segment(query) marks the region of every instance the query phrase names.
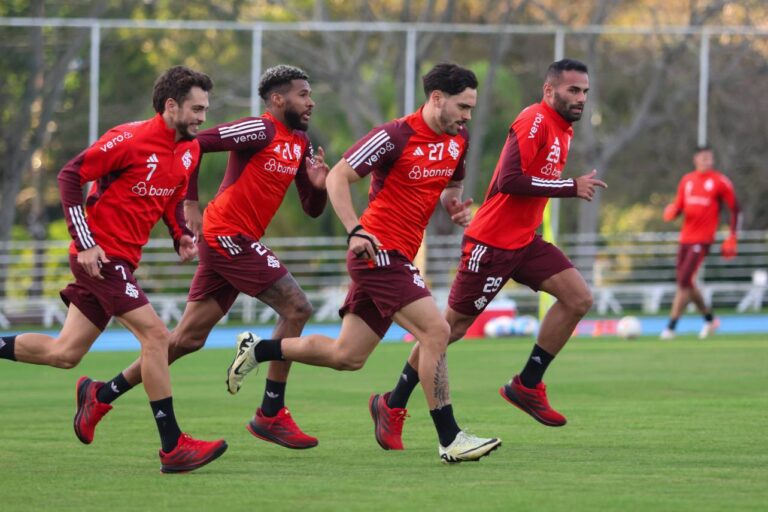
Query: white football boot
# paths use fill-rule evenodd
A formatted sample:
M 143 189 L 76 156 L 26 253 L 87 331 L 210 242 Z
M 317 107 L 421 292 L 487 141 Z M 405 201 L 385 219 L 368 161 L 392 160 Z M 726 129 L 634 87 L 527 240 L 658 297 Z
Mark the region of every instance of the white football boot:
M 714 333 L 719 327 L 720 322 L 718 318 L 715 318 L 710 322 L 705 321 L 705 322 L 700 331 L 698 335 L 699 339 L 705 339 Z
M 501 445 L 501 440 L 497 438 L 482 438 L 460 431 L 452 443 L 447 447 L 439 446 L 439 455 L 442 462 L 447 464 L 464 462 L 465 461 L 477 461 L 482 457 L 487 455 Z
M 236 346 L 237 351 L 233 361 L 227 370 L 227 379 L 226 381 L 228 392 L 234 395 L 239 391 L 242 381 L 248 373 L 257 368 L 259 363 L 256 361 L 253 348 L 261 341 L 261 338 L 247 331 L 238 335 Z
M 665 328 L 661 333 L 659 337 L 662 340 L 673 340 L 675 337 L 675 331 L 668 328 Z

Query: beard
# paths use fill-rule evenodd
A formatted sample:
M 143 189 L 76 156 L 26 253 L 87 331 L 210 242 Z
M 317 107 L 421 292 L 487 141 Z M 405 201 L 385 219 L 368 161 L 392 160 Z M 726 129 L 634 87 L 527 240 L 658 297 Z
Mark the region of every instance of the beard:
M 291 129 L 303 131 L 307 131 L 309 123 L 302 120 L 302 114 L 292 108 L 286 108 L 284 115 L 286 122 Z
M 182 140 L 192 140 L 196 138 L 197 134 L 192 132 L 190 129 L 190 122 L 177 121 L 175 125 L 175 129 L 180 135 Z
M 444 111 L 440 112 L 439 119 L 439 123 L 443 131 L 449 135 L 454 136 L 458 134 L 462 124 L 454 122 Z
M 583 106 L 581 111 L 577 112 L 570 109 L 575 106 L 576 108 L 577 104 L 568 104 L 567 100 L 563 99 L 556 91 L 554 94 L 554 109 L 566 120 L 571 123 L 572 123 L 581 119 L 583 112 Z

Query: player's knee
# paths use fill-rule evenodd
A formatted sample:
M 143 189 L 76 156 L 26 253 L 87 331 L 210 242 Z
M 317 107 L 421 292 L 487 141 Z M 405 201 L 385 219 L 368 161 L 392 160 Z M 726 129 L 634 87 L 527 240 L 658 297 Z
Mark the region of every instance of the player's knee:
M 313 313 L 313 308 L 310 302 L 304 298 L 303 300 L 297 301 L 291 305 L 285 313 L 281 315 L 287 321 L 292 323 L 304 325 L 310 318 Z
M 84 355 L 83 351 L 67 348 L 66 349 L 60 350 L 54 353 L 52 364 L 54 366 L 61 369 L 71 369 L 76 367 L 82 359 Z
M 422 343 L 422 346 L 426 346 L 435 351 L 444 352 L 447 348 L 450 337 L 452 333 L 452 330 L 448 322 L 441 318 L 434 320 L 427 328 L 425 334 L 419 338 L 420 343 Z
M 362 369 L 367 359 L 367 355 L 356 353 L 358 352 L 347 350 L 336 350 L 334 361 L 334 369 L 341 371 L 356 371 Z
M 575 314 L 583 317 L 589 312 L 593 305 L 594 300 L 592 294 L 589 290 L 585 290 L 578 294 L 576 294 L 568 301 L 570 302 L 569 307 L 573 310 Z
M 178 336 L 172 335 L 169 342 L 171 347 L 174 347 L 186 353 L 194 352 L 200 350 L 205 344 L 206 340 L 205 336 L 198 335 L 194 335 Z

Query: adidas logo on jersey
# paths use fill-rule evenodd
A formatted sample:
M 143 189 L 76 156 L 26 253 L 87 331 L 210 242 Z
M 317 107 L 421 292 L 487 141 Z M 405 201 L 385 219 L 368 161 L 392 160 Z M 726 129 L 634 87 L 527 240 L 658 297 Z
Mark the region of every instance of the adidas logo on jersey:
M 412 154 L 415 156 L 424 156 L 425 153 L 424 152 L 420 146 L 418 146 L 413 152 Z

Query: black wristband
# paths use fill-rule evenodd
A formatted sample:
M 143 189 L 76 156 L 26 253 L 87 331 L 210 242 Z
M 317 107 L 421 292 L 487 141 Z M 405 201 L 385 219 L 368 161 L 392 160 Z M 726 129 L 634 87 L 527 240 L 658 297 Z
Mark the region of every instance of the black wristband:
M 346 242 L 348 246 L 353 235 L 359 231 L 364 229 L 362 225 L 359 224 L 352 228 L 352 229 L 348 234 Z

